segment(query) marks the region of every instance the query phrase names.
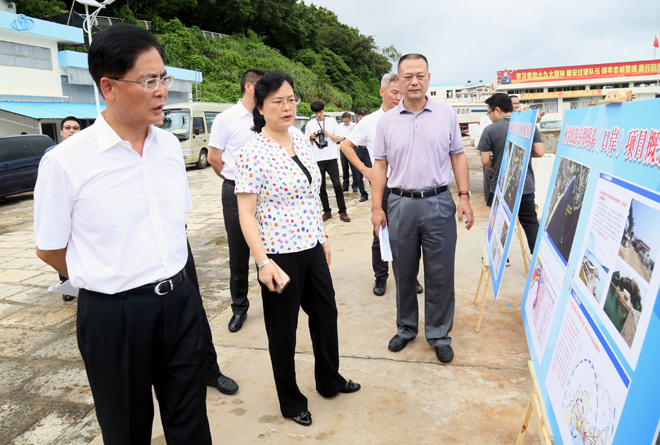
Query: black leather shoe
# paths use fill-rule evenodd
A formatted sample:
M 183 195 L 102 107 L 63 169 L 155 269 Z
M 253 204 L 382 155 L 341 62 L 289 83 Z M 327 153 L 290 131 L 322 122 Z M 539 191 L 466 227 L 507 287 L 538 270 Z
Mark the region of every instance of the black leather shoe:
M 351 380 L 349 380 L 346 384 L 340 391 L 342 393 L 352 393 L 357 391 L 361 388 L 361 384 L 355 383 Z
M 353 188 L 352 191 L 353 193 L 357 193 L 358 192 L 358 188 Z
M 374 283 L 373 290 L 374 295 L 378 296 L 382 296 L 385 294 L 387 281 L 384 279 L 379 279 L 377 278 Z
M 359 200 L 359 202 L 364 202 L 368 200 L 368 195 L 362 195 Z
M 230 320 L 228 326 L 229 331 L 231 332 L 235 332 L 239 331 L 242 327 L 244 322 L 247 317 L 247 313 L 246 313 L 242 315 L 238 314 L 234 314 Z
M 292 420 L 301 425 L 306 426 L 310 426 L 312 423 L 312 419 L 311 414 L 309 411 L 305 411 L 300 414 L 300 415 L 292 417 Z
M 229 395 L 233 395 L 238 391 L 239 387 L 237 383 L 232 379 L 226 376 L 222 375 L 220 377 L 214 380 L 207 381 L 207 386 L 214 387 L 219 390 L 222 394 Z
M 393 352 L 398 352 L 402 350 L 406 346 L 409 341 L 409 340 L 404 338 L 401 336 L 397 334 L 390 341 L 388 347 L 389 350 Z
M 448 363 L 452 361 L 454 357 L 454 352 L 450 345 L 441 345 L 436 347 L 436 355 L 440 362 L 444 363 Z
M 424 290 L 422 285 L 421 285 L 419 281 L 417 281 L 416 288 L 416 293 L 419 294 L 423 293 Z
M 344 187 L 342 188 L 343 192 L 348 192 L 349 190 L 349 188 L 348 187 Z
M 75 297 L 71 295 L 62 295 L 63 301 L 67 302 L 75 299 Z

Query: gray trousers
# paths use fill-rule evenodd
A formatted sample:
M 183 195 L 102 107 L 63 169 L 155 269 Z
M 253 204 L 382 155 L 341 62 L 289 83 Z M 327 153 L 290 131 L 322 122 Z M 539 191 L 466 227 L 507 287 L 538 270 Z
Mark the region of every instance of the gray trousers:
M 391 194 L 388 203 L 388 220 L 390 240 L 393 256 L 392 268 L 397 290 L 396 296 L 397 308 L 397 334 L 407 339 L 412 339 L 417 336 L 419 318 L 416 286 L 420 249 L 423 255 L 425 298 L 425 332 L 428 343 L 433 347 L 450 344 L 452 339 L 448 335 L 452 328 L 455 302 L 454 285 L 454 270 L 457 230 L 455 217 L 456 207 L 449 190 L 433 197 L 421 199 L 414 199 Z

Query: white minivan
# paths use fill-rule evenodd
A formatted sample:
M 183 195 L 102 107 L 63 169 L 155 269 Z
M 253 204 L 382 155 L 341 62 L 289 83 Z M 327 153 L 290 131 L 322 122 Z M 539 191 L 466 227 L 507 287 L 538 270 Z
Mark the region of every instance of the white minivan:
M 161 128 L 174 134 L 180 141 L 183 156 L 186 166 L 194 165 L 202 170 L 208 166 L 208 145 L 212 124 L 215 116 L 228 109 L 235 104 L 198 102 L 165 104 L 163 124 Z

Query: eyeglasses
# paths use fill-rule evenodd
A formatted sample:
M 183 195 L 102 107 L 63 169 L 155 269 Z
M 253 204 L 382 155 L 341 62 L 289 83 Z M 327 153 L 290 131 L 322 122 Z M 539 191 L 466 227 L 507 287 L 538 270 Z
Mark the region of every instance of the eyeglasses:
M 80 126 L 65 126 L 64 125 L 63 130 L 73 130 L 78 131 L 80 130 Z
M 272 102 L 266 103 L 267 104 L 278 106 L 282 106 L 285 102 L 290 106 L 297 105 L 301 102 L 301 98 L 290 98 L 292 99 L 283 100 L 279 99 Z
M 174 75 L 169 75 L 162 78 L 151 78 L 145 81 L 140 81 L 123 79 L 112 77 L 107 78 L 117 81 L 135 83 L 139 84 L 143 84 L 146 92 L 155 92 L 159 87 L 162 81 L 167 89 L 172 87 L 174 79 Z

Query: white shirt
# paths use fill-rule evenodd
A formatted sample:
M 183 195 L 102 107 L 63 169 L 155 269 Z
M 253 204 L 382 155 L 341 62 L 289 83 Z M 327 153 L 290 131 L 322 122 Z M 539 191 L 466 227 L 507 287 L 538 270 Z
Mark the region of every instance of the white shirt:
M 376 129 L 378 121 L 385 113 L 381 105 L 378 110 L 364 117 L 356 124 L 354 130 L 345 138 L 355 145 L 362 145 L 367 147 L 372 164 L 374 166 L 374 147 L 376 136 Z
M 323 121 L 318 121 L 315 117 L 308 122 L 305 131 L 305 136 L 309 141 L 311 134 L 319 130 L 325 130 L 338 137 L 338 125 L 335 119 L 326 117 Z M 337 145 L 329 136 L 326 139 L 328 143 L 327 147 L 320 149 L 316 143 L 317 142 L 310 142 L 313 148 L 315 157 L 317 161 L 337 159 Z
M 346 126 L 343 122 L 339 124 L 338 125 L 338 131 L 337 136 L 340 136 L 346 138 L 351 132 L 354 128 L 355 127 L 355 123 L 350 123 Z
M 235 180 L 235 166 L 236 158 L 242 146 L 254 138 L 257 134 L 250 129 L 253 125 L 253 117 L 252 112 L 246 109 L 241 100 L 239 100 L 236 105 L 221 113 L 215 117 L 212 126 L 209 143 L 210 146 L 223 151 L 222 156 L 223 165 L 222 176 L 229 180 Z
M 67 247 L 66 259 L 69 276 L 72 286 L 108 294 L 117 293 L 170 277 L 182 270 L 187 260 L 185 223 L 186 211 L 193 210 L 179 140 L 169 132 L 153 127 L 149 127 L 141 158 L 131 147 L 130 143 L 122 140 L 100 114 L 93 125 L 68 138 L 44 156 L 41 161 L 34 193 L 34 225 L 36 246 L 42 250 L 55 250 Z

